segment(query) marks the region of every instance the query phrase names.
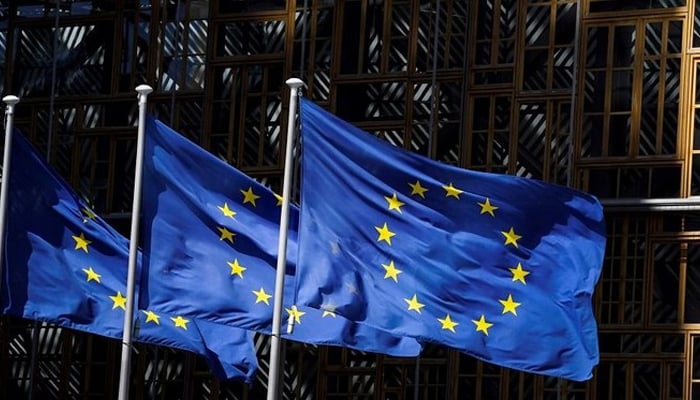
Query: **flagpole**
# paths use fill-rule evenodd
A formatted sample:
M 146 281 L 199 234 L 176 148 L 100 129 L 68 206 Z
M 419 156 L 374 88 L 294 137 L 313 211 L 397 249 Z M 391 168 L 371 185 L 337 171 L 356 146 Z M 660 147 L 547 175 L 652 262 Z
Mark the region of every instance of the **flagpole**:
M 285 82 L 290 88 L 288 122 L 284 169 L 280 223 L 278 253 L 276 272 L 271 340 L 267 400 L 276 400 L 279 390 L 281 354 L 281 322 L 282 316 L 286 260 L 287 240 L 292 171 L 292 159 L 296 114 L 297 100 L 300 89 L 304 84 L 302 80 L 295 78 L 290 78 Z
M 7 199 L 9 191 L 10 166 L 11 154 L 14 113 L 15 106 L 20 100 L 17 96 L 9 95 L 2 98 L 3 102 L 7 104 L 5 113 L 6 121 L 5 139 L 4 146 L 4 151 L 2 169 L 2 184 L 0 188 L 0 255 L 4 255 L 6 224 L 6 219 Z M 0 262 L 0 282 L 2 278 L 2 262 Z
M 119 391 L 118 400 L 128 400 L 129 387 L 133 315 L 135 288 L 135 282 L 138 240 L 142 185 L 143 153 L 145 134 L 145 124 L 147 97 L 153 90 L 149 85 L 140 85 L 135 89 L 138 93 L 139 113 L 137 140 L 137 150 L 135 168 L 135 175 L 130 236 L 126 298 L 126 307 L 123 330 Z

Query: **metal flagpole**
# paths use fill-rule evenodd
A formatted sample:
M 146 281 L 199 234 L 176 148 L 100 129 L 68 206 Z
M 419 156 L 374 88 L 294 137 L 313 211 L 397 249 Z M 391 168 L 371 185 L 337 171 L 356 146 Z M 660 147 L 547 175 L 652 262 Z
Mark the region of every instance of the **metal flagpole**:
M 4 252 L 6 225 L 6 219 L 7 199 L 9 191 L 10 163 L 11 155 L 14 108 L 19 101 L 18 97 L 13 95 L 9 95 L 2 98 L 3 102 L 7 104 L 5 114 L 6 124 L 3 161 L 2 168 L 2 184 L 0 188 L 0 254 L 4 259 Z M 0 262 L 0 282 L 2 275 L 2 262 Z
M 126 298 L 126 308 L 123 329 L 120 376 L 118 400 L 128 400 L 131 351 L 131 341 L 135 288 L 136 262 L 138 245 L 139 223 L 141 201 L 143 153 L 145 134 L 146 101 L 148 94 L 154 91 L 149 85 L 140 85 L 135 89 L 138 93 L 139 107 L 139 114 L 134 188 L 130 238 Z
M 292 171 L 292 156 L 296 116 L 297 100 L 300 89 L 304 85 L 303 81 L 297 78 L 290 78 L 285 82 L 290 88 L 289 109 L 285 157 L 279 237 L 278 254 L 276 273 L 271 340 L 270 360 L 269 365 L 267 400 L 273 400 L 277 398 L 280 386 L 281 340 L 281 320 L 282 316 L 286 259 L 287 240 Z
M 6 125 L 4 147 L 4 152 L 2 168 L 2 183 L 0 187 L 0 258 L 0 283 L 2 283 L 2 266 L 4 259 L 5 251 L 4 253 L 5 243 L 6 229 L 7 199 L 9 191 L 9 185 L 11 162 L 11 154 L 13 131 L 14 107 L 19 102 L 19 98 L 13 95 L 9 95 L 2 98 L 4 103 L 6 103 L 5 120 Z M 29 391 L 31 399 L 32 385 L 30 385 Z M 33 372 L 31 372 L 30 381 L 33 377 Z M 32 357 L 35 357 L 33 352 Z

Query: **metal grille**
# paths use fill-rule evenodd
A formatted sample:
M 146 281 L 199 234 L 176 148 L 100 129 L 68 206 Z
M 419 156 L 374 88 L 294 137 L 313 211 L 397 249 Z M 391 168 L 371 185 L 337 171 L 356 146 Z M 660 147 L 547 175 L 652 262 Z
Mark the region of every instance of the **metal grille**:
M 577 20 L 577 3 L 568 0 L 553 3 L 534 3 L 527 6 L 525 18 L 525 34 L 522 91 L 571 91 L 574 80 L 574 66 L 576 62 L 575 42 L 576 28 L 579 24 Z
M 681 250 L 677 243 L 659 243 L 654 246 L 653 289 L 652 307 L 651 314 L 653 323 L 667 323 L 674 324 L 679 322 L 680 318 L 677 305 L 679 298 L 681 258 Z
M 567 144 L 565 138 L 562 141 L 555 130 L 556 126 L 551 123 L 557 120 L 556 115 L 549 115 L 553 110 L 544 102 L 524 104 L 519 105 L 518 131 L 519 133 L 517 165 L 517 175 L 531 178 L 544 179 L 546 175 L 545 169 L 549 163 L 547 159 L 551 153 L 549 149 L 554 150 L 559 144 L 565 150 L 560 150 L 556 153 L 566 155 Z
M 205 82 L 205 65 L 208 29 L 208 22 L 202 20 L 183 22 L 179 20 L 166 24 L 163 34 L 162 65 L 162 73 L 160 77 L 160 90 L 165 91 L 188 90 L 203 90 Z
M 615 12 L 626 11 L 662 9 L 681 7 L 686 6 L 686 0 L 653 0 L 649 1 L 645 0 L 634 0 L 628 1 L 623 4 L 616 2 L 616 0 L 589 0 L 588 4 L 589 8 L 588 12 L 595 13 Z
M 473 60 L 475 67 L 472 80 L 475 85 L 487 85 L 512 84 L 514 76 L 513 64 L 515 60 L 516 39 L 518 15 L 519 10 L 516 1 L 510 0 L 479 0 L 476 5 L 476 35 L 474 39 Z
M 474 116 L 471 120 L 470 127 L 471 136 L 469 139 L 467 165 L 471 168 L 497 172 L 506 172 L 509 160 L 509 152 L 511 147 L 510 136 L 511 97 L 504 95 L 494 95 L 492 96 L 481 96 L 475 97 L 470 101 L 471 105 L 469 115 Z M 488 119 L 480 117 L 489 115 Z

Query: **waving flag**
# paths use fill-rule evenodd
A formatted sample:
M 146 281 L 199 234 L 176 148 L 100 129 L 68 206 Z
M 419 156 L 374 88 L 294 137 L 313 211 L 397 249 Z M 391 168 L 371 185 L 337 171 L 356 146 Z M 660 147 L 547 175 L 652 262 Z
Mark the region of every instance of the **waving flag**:
M 475 172 L 448 166 L 390 145 L 330 114 L 308 100 L 301 99 L 302 158 L 302 188 L 297 272 L 298 304 L 331 311 L 350 320 L 402 335 L 445 345 L 505 367 L 577 380 L 589 379 L 599 359 L 596 322 L 592 310 L 592 295 L 602 267 L 605 244 L 605 229 L 601 204 L 592 196 L 568 188 L 512 176 Z
M 3 258 L 1 307 L 3 313 L 34 320 L 46 321 L 61 326 L 121 340 L 124 319 L 128 253 L 128 241 L 100 218 L 71 190 L 69 185 L 41 158 L 21 134 L 14 132 L 9 182 L 2 184 L 9 184 L 5 253 Z M 170 346 L 191 351 L 203 356 L 219 378 L 243 379 L 251 381 L 257 369 L 256 355 L 250 331 L 192 320 L 189 325 L 182 322 L 182 316 L 176 313 L 160 319 L 156 325 L 140 311 L 142 331 L 134 339 L 141 342 Z

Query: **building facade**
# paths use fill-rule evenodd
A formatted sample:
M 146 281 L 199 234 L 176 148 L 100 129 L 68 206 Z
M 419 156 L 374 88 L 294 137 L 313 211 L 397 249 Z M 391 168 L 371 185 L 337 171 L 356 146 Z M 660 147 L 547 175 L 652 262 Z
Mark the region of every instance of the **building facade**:
M 700 135 L 700 45 L 700 0 L 220 0 L 0 1 L 0 6 L 0 93 L 20 96 L 14 122 L 46 155 L 48 161 L 112 224 L 127 234 L 132 201 L 138 107 L 134 87 L 145 82 L 155 89 L 149 97 L 149 111 L 206 149 L 278 191 L 282 180 L 288 101 L 286 79 L 297 76 L 307 83 L 304 95 L 344 119 L 400 147 L 451 164 L 476 170 L 518 175 L 579 188 L 600 197 L 605 206 L 608 235 L 606 256 L 594 303 L 599 329 L 601 361 L 590 382 L 573 382 L 504 369 L 439 346 L 428 346 L 419 359 L 403 359 L 342 349 L 286 344 L 284 397 L 294 399 L 700 399 L 700 217 Z M 121 346 L 115 341 L 34 322 L 3 317 L 0 332 L 0 395 L 4 398 L 116 398 Z M 268 339 L 261 335 L 256 338 L 261 369 L 253 385 L 213 380 L 204 362 L 195 355 L 153 346 L 135 345 L 132 391 L 134 399 L 263 399 L 267 381 Z

